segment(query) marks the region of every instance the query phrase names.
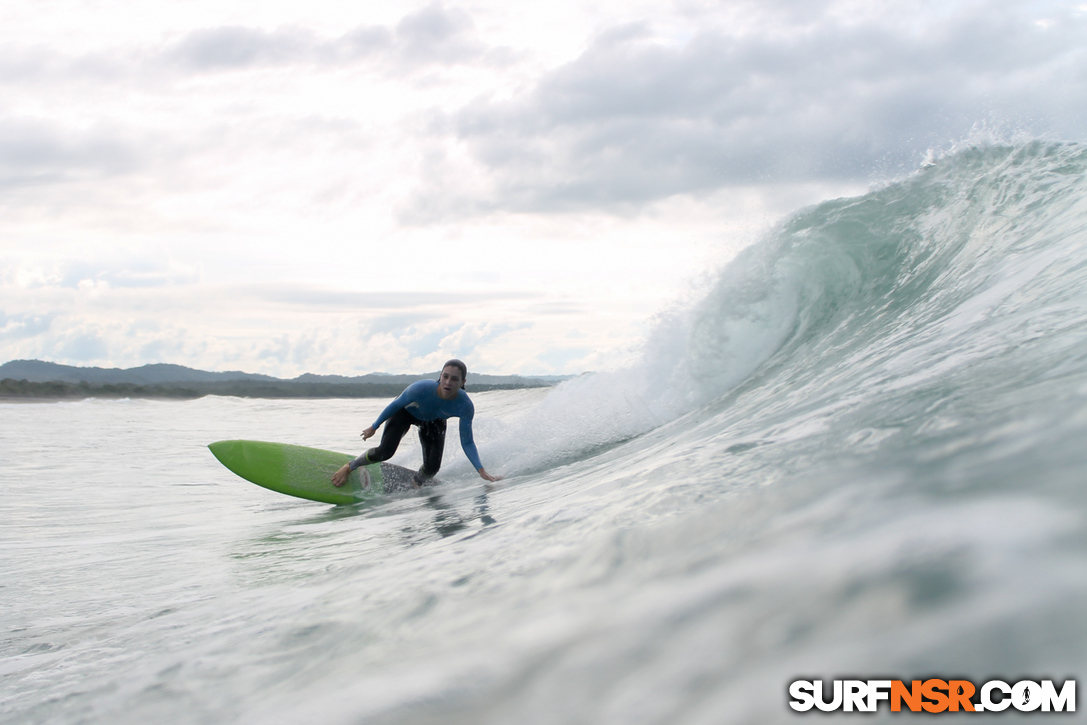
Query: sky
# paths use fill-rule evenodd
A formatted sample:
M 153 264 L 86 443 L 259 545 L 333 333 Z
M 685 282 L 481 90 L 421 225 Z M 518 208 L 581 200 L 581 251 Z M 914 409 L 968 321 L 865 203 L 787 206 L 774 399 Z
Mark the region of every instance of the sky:
M 476 371 L 500 374 L 571 374 L 632 364 L 646 335 L 670 311 L 690 304 L 724 264 L 788 213 L 828 198 L 853 195 L 915 170 L 928 155 L 977 138 L 1087 140 L 1087 2 L 758 0 L 446 2 L 159 0 L 5 0 L 0 6 L 0 360 L 39 359 L 74 365 L 129 367 L 158 362 L 277 375 L 424 372 L 455 355 Z

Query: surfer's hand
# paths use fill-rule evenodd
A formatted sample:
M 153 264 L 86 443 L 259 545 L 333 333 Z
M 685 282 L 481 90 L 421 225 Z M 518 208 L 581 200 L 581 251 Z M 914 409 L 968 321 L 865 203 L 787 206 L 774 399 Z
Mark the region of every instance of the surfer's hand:
M 333 474 L 331 481 L 335 487 L 340 487 L 346 483 L 351 471 L 349 464 L 345 464 Z
M 486 471 L 483 467 L 478 470 L 480 476 L 484 479 L 490 482 L 495 482 L 500 480 L 503 478 L 500 476 L 493 476 L 486 472 Z
M 375 435 L 376 430 L 372 426 L 365 429 L 361 434 L 363 440 L 367 440 Z

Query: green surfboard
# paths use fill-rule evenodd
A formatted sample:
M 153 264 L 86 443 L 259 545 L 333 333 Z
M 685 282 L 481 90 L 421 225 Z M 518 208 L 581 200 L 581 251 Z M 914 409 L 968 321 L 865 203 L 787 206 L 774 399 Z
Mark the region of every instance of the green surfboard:
M 274 491 L 305 499 L 339 505 L 354 504 L 376 495 L 414 488 L 412 471 L 386 463 L 368 464 L 353 471 L 344 485 L 338 488 L 331 483 L 332 473 L 354 458 L 347 454 L 288 444 L 242 440 L 227 440 L 213 443 L 207 446 L 221 463 L 236 474 L 251 482 Z

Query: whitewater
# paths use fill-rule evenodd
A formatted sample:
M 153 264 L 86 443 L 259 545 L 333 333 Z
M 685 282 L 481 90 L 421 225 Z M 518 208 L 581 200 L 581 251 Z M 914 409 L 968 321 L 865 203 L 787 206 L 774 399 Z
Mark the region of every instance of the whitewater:
M 451 436 L 440 486 L 343 508 L 292 499 L 253 486 L 222 469 L 205 446 L 225 437 L 271 440 L 358 453 L 358 435 L 387 401 L 276 401 L 210 397 L 191 402 L 111 401 L 0 404 L 0 721 L 14 723 L 758 723 L 794 721 L 786 690 L 794 679 L 957 677 L 974 681 L 1078 678 L 1087 663 L 1087 149 L 1070 142 L 974 143 L 930 159 L 914 174 L 858 197 L 832 200 L 797 212 L 726 265 L 698 304 L 662 315 L 637 363 L 624 371 L 580 376 L 553 389 L 476 393 L 476 438 L 485 466 L 508 477 L 491 488 L 475 477 Z M 418 466 L 418 444 L 408 438 L 394 462 Z

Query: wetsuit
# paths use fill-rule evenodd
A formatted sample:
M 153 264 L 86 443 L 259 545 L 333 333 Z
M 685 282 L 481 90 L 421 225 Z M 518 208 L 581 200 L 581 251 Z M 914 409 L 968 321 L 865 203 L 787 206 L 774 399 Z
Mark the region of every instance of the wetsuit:
M 387 422 L 379 445 L 368 450 L 349 464 L 352 471 L 362 465 L 388 460 L 395 452 L 401 440 L 412 424 L 418 426 L 424 461 L 418 475 L 425 478 L 434 477 L 440 468 L 444 446 L 447 418 L 459 417 L 461 447 L 476 470 L 483 468 L 473 439 L 472 422 L 474 415 L 474 405 L 462 388 L 453 400 L 444 400 L 437 394 L 438 382 L 433 380 L 422 380 L 408 386 L 402 394 L 387 406 L 372 426 L 375 430 Z

